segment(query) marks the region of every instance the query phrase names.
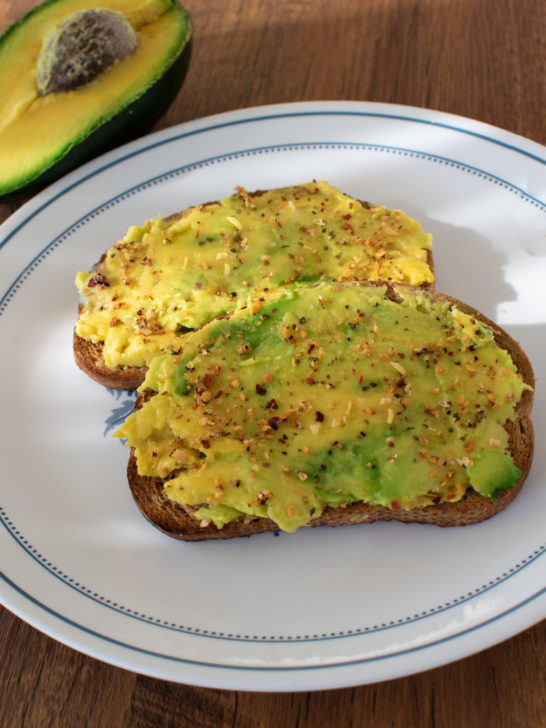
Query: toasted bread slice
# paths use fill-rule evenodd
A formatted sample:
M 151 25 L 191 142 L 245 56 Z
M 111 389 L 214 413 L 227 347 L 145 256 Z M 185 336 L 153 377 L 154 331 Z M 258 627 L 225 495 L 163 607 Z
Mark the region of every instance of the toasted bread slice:
M 306 280 L 393 280 L 431 288 L 434 280 L 430 235 L 423 232 L 419 224 L 399 211 L 393 211 L 343 195 L 323 182 L 281 189 L 249 193 L 238 188 L 237 194 L 221 202 L 210 202 L 135 229 L 103 255 L 96 267 L 88 274 L 78 274 L 78 286 L 83 297 L 72 342 L 77 365 L 93 379 L 113 389 L 134 389 L 142 382 L 149 362 L 154 355 L 179 348 L 185 332 L 236 308 L 249 297 L 255 298 L 279 285 L 299 285 Z
M 95 343 L 80 337 L 74 330 L 73 339 L 73 351 L 76 364 L 83 371 L 93 380 L 106 387 L 119 390 L 131 391 L 136 389 L 143 383 L 147 367 L 118 367 L 112 368 L 107 366 L 104 360 L 103 353 L 104 344 L 100 342 Z
M 473 524 L 489 518 L 504 509 L 515 497 L 523 485 L 531 466 L 534 442 L 533 429 L 530 417 L 533 398 L 534 375 L 530 362 L 517 342 L 501 328 L 473 308 L 457 300 L 434 291 L 419 291 L 420 295 L 436 303 L 440 302 L 453 307 L 491 328 L 496 345 L 509 354 L 519 376 L 525 386 L 510 418 L 503 425 L 507 435 L 507 451 L 513 463 L 521 472 L 515 483 L 490 497 L 480 494 L 469 486 L 463 497 L 455 502 L 442 502 L 401 509 L 395 502 L 390 505 L 371 505 L 365 502 L 343 504 L 338 507 L 326 506 L 321 513 L 304 524 L 310 527 L 323 526 L 337 526 L 378 521 L 394 521 L 431 524 L 444 527 Z M 139 474 L 134 447 L 130 453 L 127 473 L 131 492 L 140 511 L 158 529 L 174 538 L 191 541 L 249 536 L 267 531 L 279 531 L 279 525 L 269 518 L 244 515 L 218 528 L 206 519 L 192 515 L 199 507 L 194 505 L 182 505 L 170 499 L 165 490 L 168 480 L 177 475 L 177 471 L 171 472 L 167 478 Z M 389 286 L 385 297 L 399 303 L 411 288 L 403 286 Z M 162 396 L 146 389 L 138 395 L 137 408 L 150 398 Z M 301 487 L 301 481 L 294 477 L 294 489 Z M 392 454 L 396 456 L 396 437 L 394 440 Z M 278 412 L 284 409 L 280 400 Z M 272 469 L 279 463 L 271 462 Z

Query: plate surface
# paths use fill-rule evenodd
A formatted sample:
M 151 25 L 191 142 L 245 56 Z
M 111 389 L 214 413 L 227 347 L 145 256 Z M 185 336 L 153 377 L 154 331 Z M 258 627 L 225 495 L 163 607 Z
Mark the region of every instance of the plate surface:
M 541 375 L 546 369 L 546 274 L 544 149 L 535 143 L 480 123 L 424 109 L 354 102 L 323 102 L 263 107 L 224 114 L 164 130 L 97 159 L 35 197 L 0 227 L 0 337 L 3 344 L 0 429 L 2 480 L 0 546 L 0 601 L 21 618 L 63 643 L 109 663 L 160 678 L 218 688 L 270 691 L 323 689 L 375 682 L 429 669 L 487 648 L 546 617 L 546 564 L 544 536 L 546 449 L 538 447 L 527 483 L 511 507 L 486 523 L 461 529 L 382 523 L 339 529 L 316 529 L 221 543 L 184 544 L 163 536 L 143 519 L 132 502 L 125 476 L 127 450 L 109 435 L 132 406 L 134 397 L 101 388 L 75 368 L 70 341 L 78 300 L 73 282 L 76 271 L 88 269 L 131 224 L 196 203 L 228 196 L 237 184 L 251 190 L 324 179 L 353 196 L 405 210 L 433 234 L 437 289 L 472 304 L 509 331 L 528 354 L 538 377 L 533 416 L 537 443 L 546 441 L 546 398 Z

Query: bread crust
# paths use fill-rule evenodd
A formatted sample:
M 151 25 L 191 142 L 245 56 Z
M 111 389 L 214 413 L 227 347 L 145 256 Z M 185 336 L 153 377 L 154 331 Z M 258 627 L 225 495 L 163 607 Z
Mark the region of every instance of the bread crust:
M 103 355 L 103 344 L 89 342 L 78 335 L 74 328 L 73 341 L 73 347 L 74 357 L 78 367 L 94 380 L 107 387 L 118 390 L 133 390 L 138 388 L 144 380 L 147 367 L 119 367 L 113 368 L 106 365 Z M 186 212 L 182 211 L 173 214 L 164 219 L 169 224 L 181 218 Z M 427 252 L 427 263 L 434 274 L 434 264 L 432 252 L 429 248 Z M 250 194 L 250 197 L 258 197 L 266 194 L 267 190 L 258 190 Z M 357 200 L 364 207 L 368 209 L 374 205 L 365 201 Z M 422 288 L 433 290 L 433 284 L 424 284 Z M 217 204 L 217 200 L 203 204 L 208 205 Z M 78 313 L 82 312 L 80 305 Z M 101 261 L 105 258 L 103 254 Z
M 375 506 L 362 503 L 336 508 L 326 507 L 322 514 L 308 522 L 307 527 L 352 525 L 377 521 L 396 521 L 406 523 L 422 523 L 445 527 L 463 526 L 480 522 L 490 518 L 505 508 L 516 496 L 525 482 L 532 463 L 534 447 L 534 432 L 530 416 L 533 402 L 533 391 L 525 390 L 517 406 L 514 420 L 504 424 L 508 434 L 508 448 L 515 464 L 523 473 L 517 483 L 505 490 L 494 500 L 470 490 L 459 502 L 434 505 L 408 510 L 396 510 L 382 506 Z M 192 509 L 173 502 L 167 497 L 163 488 L 165 481 L 159 478 L 139 475 L 134 451 L 131 449 L 127 471 L 128 482 L 135 502 L 146 519 L 162 532 L 177 539 L 192 541 L 245 537 L 269 531 L 279 531 L 278 525 L 270 519 L 260 518 L 247 518 L 227 524 L 220 530 L 211 523 L 203 526 L 191 514 Z M 520 375 L 525 383 L 534 388 L 535 379 L 531 364 L 518 343 L 503 329 L 472 307 L 452 297 L 430 290 L 424 294 L 438 301 L 448 301 L 491 327 L 497 344 L 509 352 Z M 388 286 L 388 296 L 393 300 L 400 300 L 395 290 L 412 286 Z M 137 408 L 150 395 L 140 394 L 137 400 Z
M 131 391 L 137 389 L 143 381 L 147 371 L 146 367 L 109 368 L 105 363 L 103 355 L 104 344 L 100 343 L 94 343 L 80 337 L 74 329 L 73 340 L 73 351 L 76 364 L 83 371 L 93 380 L 106 387 L 119 390 Z

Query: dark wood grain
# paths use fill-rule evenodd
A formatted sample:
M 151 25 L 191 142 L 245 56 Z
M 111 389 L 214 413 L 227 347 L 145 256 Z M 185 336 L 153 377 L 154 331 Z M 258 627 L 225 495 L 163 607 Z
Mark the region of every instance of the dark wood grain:
M 544 54 L 545 6 L 541 0 L 323 0 L 187 0 L 196 28 L 192 65 L 182 92 L 156 128 L 240 107 L 301 100 L 354 99 L 423 106 L 475 118 L 544 143 L 546 139 Z M 294 694 L 261 694 L 213 690 L 173 684 L 124 671 L 75 652 L 50 639 L 1 608 L 0 613 L 0 725 L 7 728 L 23 726 L 107 726 L 111 728 L 187 727 L 206 728 L 304 728 L 317 726 L 366 727 L 542 728 L 546 723 L 546 622 L 497 646 L 461 661 L 418 675 L 352 689 Z M 0 4 L 0 31 L 35 4 L 29 0 L 3 0 Z M 0 222 L 7 218 L 26 198 L 0 204 Z

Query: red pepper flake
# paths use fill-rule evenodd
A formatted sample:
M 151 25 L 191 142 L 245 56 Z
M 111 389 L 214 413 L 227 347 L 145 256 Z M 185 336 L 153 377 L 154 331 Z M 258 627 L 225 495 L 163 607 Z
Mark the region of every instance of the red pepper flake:
M 280 423 L 281 425 L 282 419 L 279 417 L 271 417 L 267 422 L 270 427 L 274 430 L 278 430 Z
M 397 501 L 393 500 L 392 500 L 390 504 L 391 508 L 394 510 L 400 510 L 401 508 L 400 504 Z
M 263 395 L 267 394 L 267 389 L 258 383 L 255 387 L 255 390 L 258 395 Z
M 318 422 L 323 422 L 325 418 L 323 413 L 319 411 L 316 411 L 315 416 L 315 421 Z
M 208 372 L 204 375 L 203 380 L 204 388 L 209 389 L 215 378 L 218 374 L 220 370 L 219 365 L 216 365 L 213 372 Z
M 110 285 L 106 277 L 103 273 L 99 272 L 89 279 L 87 286 L 91 288 L 96 286 L 103 287 L 109 287 Z
M 120 321 L 115 317 L 113 317 L 110 322 L 109 326 L 111 327 L 115 327 L 119 325 Z
M 201 440 L 201 443 L 205 449 L 210 449 L 211 445 L 209 440 L 207 439 L 203 440 Z

